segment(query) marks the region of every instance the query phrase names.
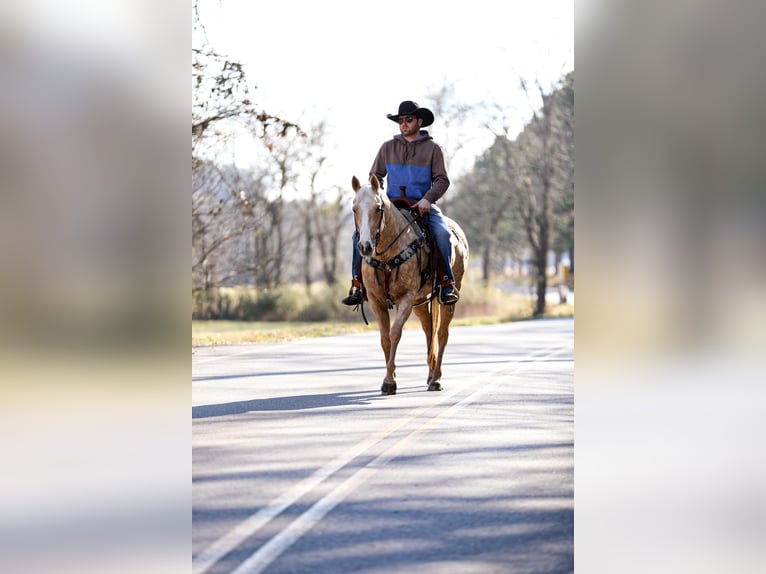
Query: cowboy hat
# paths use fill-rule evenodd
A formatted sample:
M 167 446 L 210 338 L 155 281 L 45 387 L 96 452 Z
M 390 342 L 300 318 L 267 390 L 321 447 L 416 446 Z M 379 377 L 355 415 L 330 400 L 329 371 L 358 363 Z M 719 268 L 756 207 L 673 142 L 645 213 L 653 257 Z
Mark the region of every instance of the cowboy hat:
M 399 106 L 398 112 L 396 115 L 392 114 L 387 114 L 387 118 L 398 123 L 400 117 L 410 115 L 420 118 L 423 120 L 421 127 L 426 127 L 431 125 L 434 121 L 434 115 L 428 108 L 420 107 L 415 101 L 403 101 Z

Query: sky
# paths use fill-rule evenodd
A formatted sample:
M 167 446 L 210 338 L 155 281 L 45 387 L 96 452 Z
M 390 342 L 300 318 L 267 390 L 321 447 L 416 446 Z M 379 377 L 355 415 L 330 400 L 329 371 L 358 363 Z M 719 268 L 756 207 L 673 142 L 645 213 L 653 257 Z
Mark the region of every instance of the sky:
M 574 67 L 574 0 L 524 1 L 408 1 L 368 2 L 284 0 L 261 2 L 246 0 L 200 0 L 199 10 L 213 48 L 243 63 L 250 82 L 257 86 L 252 99 L 266 111 L 303 125 L 325 118 L 331 127 L 328 145 L 330 149 L 327 184 L 347 185 L 353 174 L 365 178 L 380 145 L 399 131 L 385 114 L 396 113 L 400 101 L 413 100 L 425 107 L 432 105 L 427 95 L 446 85 L 453 86 L 455 101 L 470 104 L 500 105 L 520 130 L 535 106 L 518 88 L 518 76 L 546 87 Z M 466 121 L 465 149 L 456 154 L 445 148 L 452 179 L 471 168 L 474 158 L 491 144 L 493 137 L 479 116 Z M 244 140 L 237 146 L 236 163 L 245 166 L 256 148 Z M 442 146 L 447 138 L 438 117 L 429 131 Z

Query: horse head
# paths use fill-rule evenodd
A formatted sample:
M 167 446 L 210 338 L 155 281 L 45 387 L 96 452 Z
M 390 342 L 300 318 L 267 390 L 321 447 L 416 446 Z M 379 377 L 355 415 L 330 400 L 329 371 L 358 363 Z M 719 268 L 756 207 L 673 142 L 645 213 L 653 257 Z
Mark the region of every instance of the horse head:
M 385 209 L 390 203 L 385 193 L 381 193 L 380 185 L 376 176 L 371 174 L 369 184 L 361 185 L 355 175 L 352 179 L 352 187 L 356 193 L 353 204 L 353 210 L 356 227 L 359 232 L 359 248 L 362 256 L 371 256 L 378 243 L 380 236 L 385 224 Z

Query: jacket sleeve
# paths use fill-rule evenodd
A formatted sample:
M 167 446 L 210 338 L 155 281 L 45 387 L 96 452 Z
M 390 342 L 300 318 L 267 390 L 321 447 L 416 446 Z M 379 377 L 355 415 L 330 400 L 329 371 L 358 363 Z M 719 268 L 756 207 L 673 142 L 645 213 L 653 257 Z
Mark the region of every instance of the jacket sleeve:
M 434 144 L 431 167 L 432 177 L 432 188 L 424 194 L 424 198 L 428 200 L 430 203 L 434 203 L 440 199 L 445 193 L 450 185 L 450 181 L 448 177 L 446 163 L 444 156 L 443 151 L 439 145 Z
M 385 144 L 381 146 L 370 170 L 369 176 L 376 175 L 380 185 L 381 189 L 383 189 L 384 185 L 383 181 L 387 174 L 385 151 Z

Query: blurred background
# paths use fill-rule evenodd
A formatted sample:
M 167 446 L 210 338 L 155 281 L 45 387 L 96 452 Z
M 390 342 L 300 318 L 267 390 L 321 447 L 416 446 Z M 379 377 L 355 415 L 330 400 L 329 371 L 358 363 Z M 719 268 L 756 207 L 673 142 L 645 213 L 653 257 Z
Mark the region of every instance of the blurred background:
M 200 319 L 340 321 L 331 306 L 347 282 L 350 235 L 347 189 L 351 176 L 365 177 L 377 147 L 397 130 L 384 116 L 409 98 L 436 112 L 433 136 L 446 150 L 453 184 L 443 209 L 467 228 L 472 249 L 473 314 L 483 317 L 544 316 L 563 304 L 574 313 L 574 234 L 577 238 L 575 565 L 582 572 L 761 572 L 764 566 L 763 360 L 766 199 L 764 195 L 762 6 L 757 2 L 636 3 L 577 2 L 559 3 L 454 6 L 450 3 L 390 4 L 369 12 L 350 3 L 293 3 L 245 8 L 226 0 L 173 8 L 164 2 L 7 2 L 0 10 L 0 147 L 0 297 L 2 472 L 0 483 L 0 566 L 12 572 L 187 571 L 190 561 L 189 314 Z M 188 47 L 190 22 L 192 50 L 192 220 L 189 225 Z M 574 107 L 574 41 L 578 55 L 578 98 Z M 239 42 L 261 38 L 256 57 Z M 575 123 L 579 148 L 573 165 Z
M 576 344 L 575 566 L 577 570 L 605 572 L 758 572 L 766 565 L 763 544 L 766 465 L 759 444 L 764 432 L 763 350 L 766 346 L 763 253 L 766 246 L 766 209 L 762 104 L 766 81 L 759 55 L 764 49 L 758 28 L 764 8 L 756 2 L 703 2 L 692 3 L 577 3 L 578 84 L 576 185 L 578 297 Z
M 188 212 L 181 209 L 188 186 L 188 11 L 174 12 L 167 3 L 74 1 L 66 3 L 35 1 L 4 3 L 0 11 L 0 279 L 0 459 L 0 570 L 7 572 L 167 572 L 188 570 L 190 522 L 190 457 L 188 410 L 188 253 L 189 237 Z

